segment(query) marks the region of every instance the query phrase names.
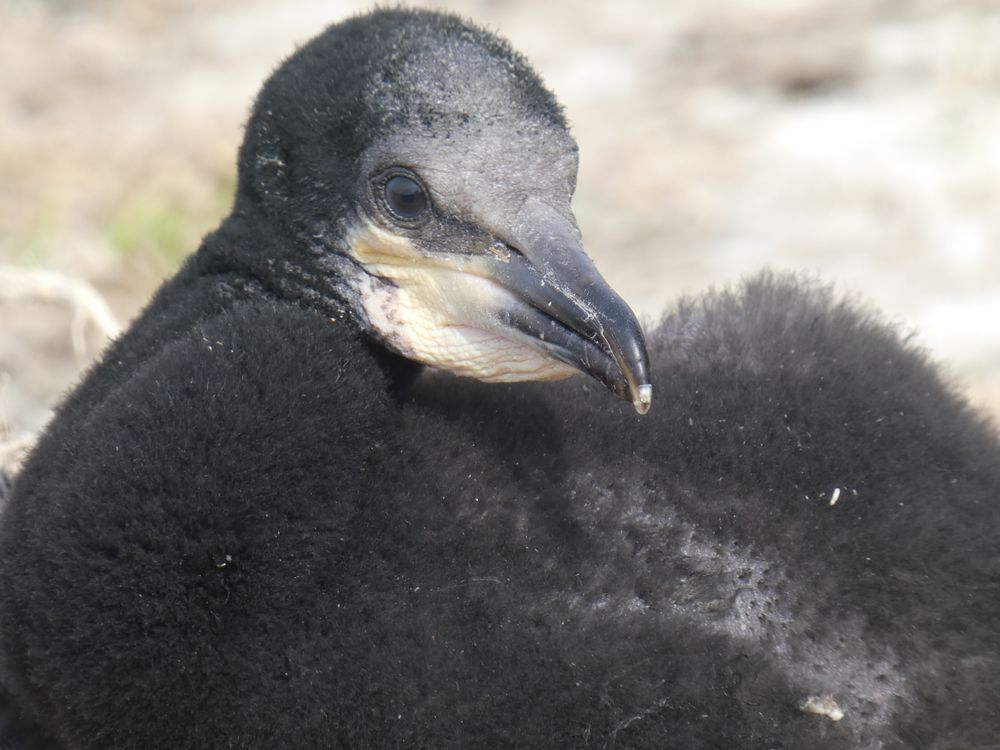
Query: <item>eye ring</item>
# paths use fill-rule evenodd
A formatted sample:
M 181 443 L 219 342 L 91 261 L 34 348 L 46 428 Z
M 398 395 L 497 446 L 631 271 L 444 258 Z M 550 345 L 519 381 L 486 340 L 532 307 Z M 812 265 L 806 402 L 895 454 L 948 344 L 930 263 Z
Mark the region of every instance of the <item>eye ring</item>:
M 381 201 L 392 218 L 405 222 L 413 222 L 426 213 L 430 205 L 430 201 L 427 191 L 414 175 L 399 171 L 393 171 L 386 174 L 381 182 L 381 186 L 379 190 Z

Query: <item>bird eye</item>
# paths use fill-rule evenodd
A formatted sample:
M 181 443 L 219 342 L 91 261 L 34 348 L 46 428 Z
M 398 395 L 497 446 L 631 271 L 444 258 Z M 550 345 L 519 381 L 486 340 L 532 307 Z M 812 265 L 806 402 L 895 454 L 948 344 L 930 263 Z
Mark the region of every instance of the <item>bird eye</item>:
M 422 186 L 415 180 L 407 176 L 397 174 L 387 180 L 384 187 L 384 201 L 392 213 L 399 218 L 406 219 L 413 219 L 420 215 L 428 207 L 428 198 Z

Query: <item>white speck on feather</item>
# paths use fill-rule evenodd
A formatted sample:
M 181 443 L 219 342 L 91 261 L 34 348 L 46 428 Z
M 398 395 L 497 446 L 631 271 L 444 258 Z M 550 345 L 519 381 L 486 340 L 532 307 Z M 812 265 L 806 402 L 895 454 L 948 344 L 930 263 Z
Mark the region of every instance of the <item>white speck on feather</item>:
M 832 508 L 838 502 L 841 492 L 840 487 L 835 487 L 832 492 L 829 504 Z
M 800 709 L 804 712 L 824 716 L 835 722 L 844 718 L 844 712 L 834 699 L 830 696 L 810 696 L 800 704 Z

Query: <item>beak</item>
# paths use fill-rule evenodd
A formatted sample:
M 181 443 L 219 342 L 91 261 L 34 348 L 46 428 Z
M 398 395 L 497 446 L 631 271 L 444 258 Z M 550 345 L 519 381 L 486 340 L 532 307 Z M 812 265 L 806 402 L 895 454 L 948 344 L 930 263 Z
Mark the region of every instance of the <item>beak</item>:
M 447 252 L 447 241 L 421 245 L 363 219 L 349 238 L 349 257 L 357 266 L 352 294 L 370 328 L 386 346 L 415 361 L 489 382 L 560 379 L 578 371 L 589 374 L 644 415 L 650 409 L 652 393 L 649 363 L 643 333 L 631 309 L 606 283 L 582 248 L 579 232 L 571 216 L 532 199 L 525 202 L 512 220 L 490 231 L 498 240 L 484 252 L 482 244 L 472 243 L 462 252 Z
M 500 322 L 529 336 L 553 357 L 595 378 L 620 397 L 631 402 L 640 415 L 647 413 L 651 405 L 652 389 L 648 356 L 642 330 L 634 314 L 622 298 L 607 284 L 583 249 L 578 229 L 573 221 L 538 200 L 528 200 L 523 207 L 508 238 L 509 248 L 494 247 L 489 276 L 522 303 L 497 310 Z

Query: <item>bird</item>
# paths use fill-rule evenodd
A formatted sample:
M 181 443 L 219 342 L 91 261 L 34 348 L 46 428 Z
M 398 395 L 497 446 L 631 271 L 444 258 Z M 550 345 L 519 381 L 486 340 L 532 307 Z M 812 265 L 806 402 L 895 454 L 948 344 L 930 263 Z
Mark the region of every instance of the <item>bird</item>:
M 332 25 L 282 63 L 262 87 L 245 128 L 233 209 L 64 401 L 9 490 L 0 518 L 0 748 L 354 748 L 989 748 L 1000 739 L 1000 447 L 995 425 L 968 405 L 926 353 L 871 311 L 814 278 L 763 272 L 739 284 L 676 300 L 647 330 L 587 258 L 571 208 L 578 158 L 564 112 L 526 60 L 496 34 L 451 14 L 397 8 L 376 10 Z

